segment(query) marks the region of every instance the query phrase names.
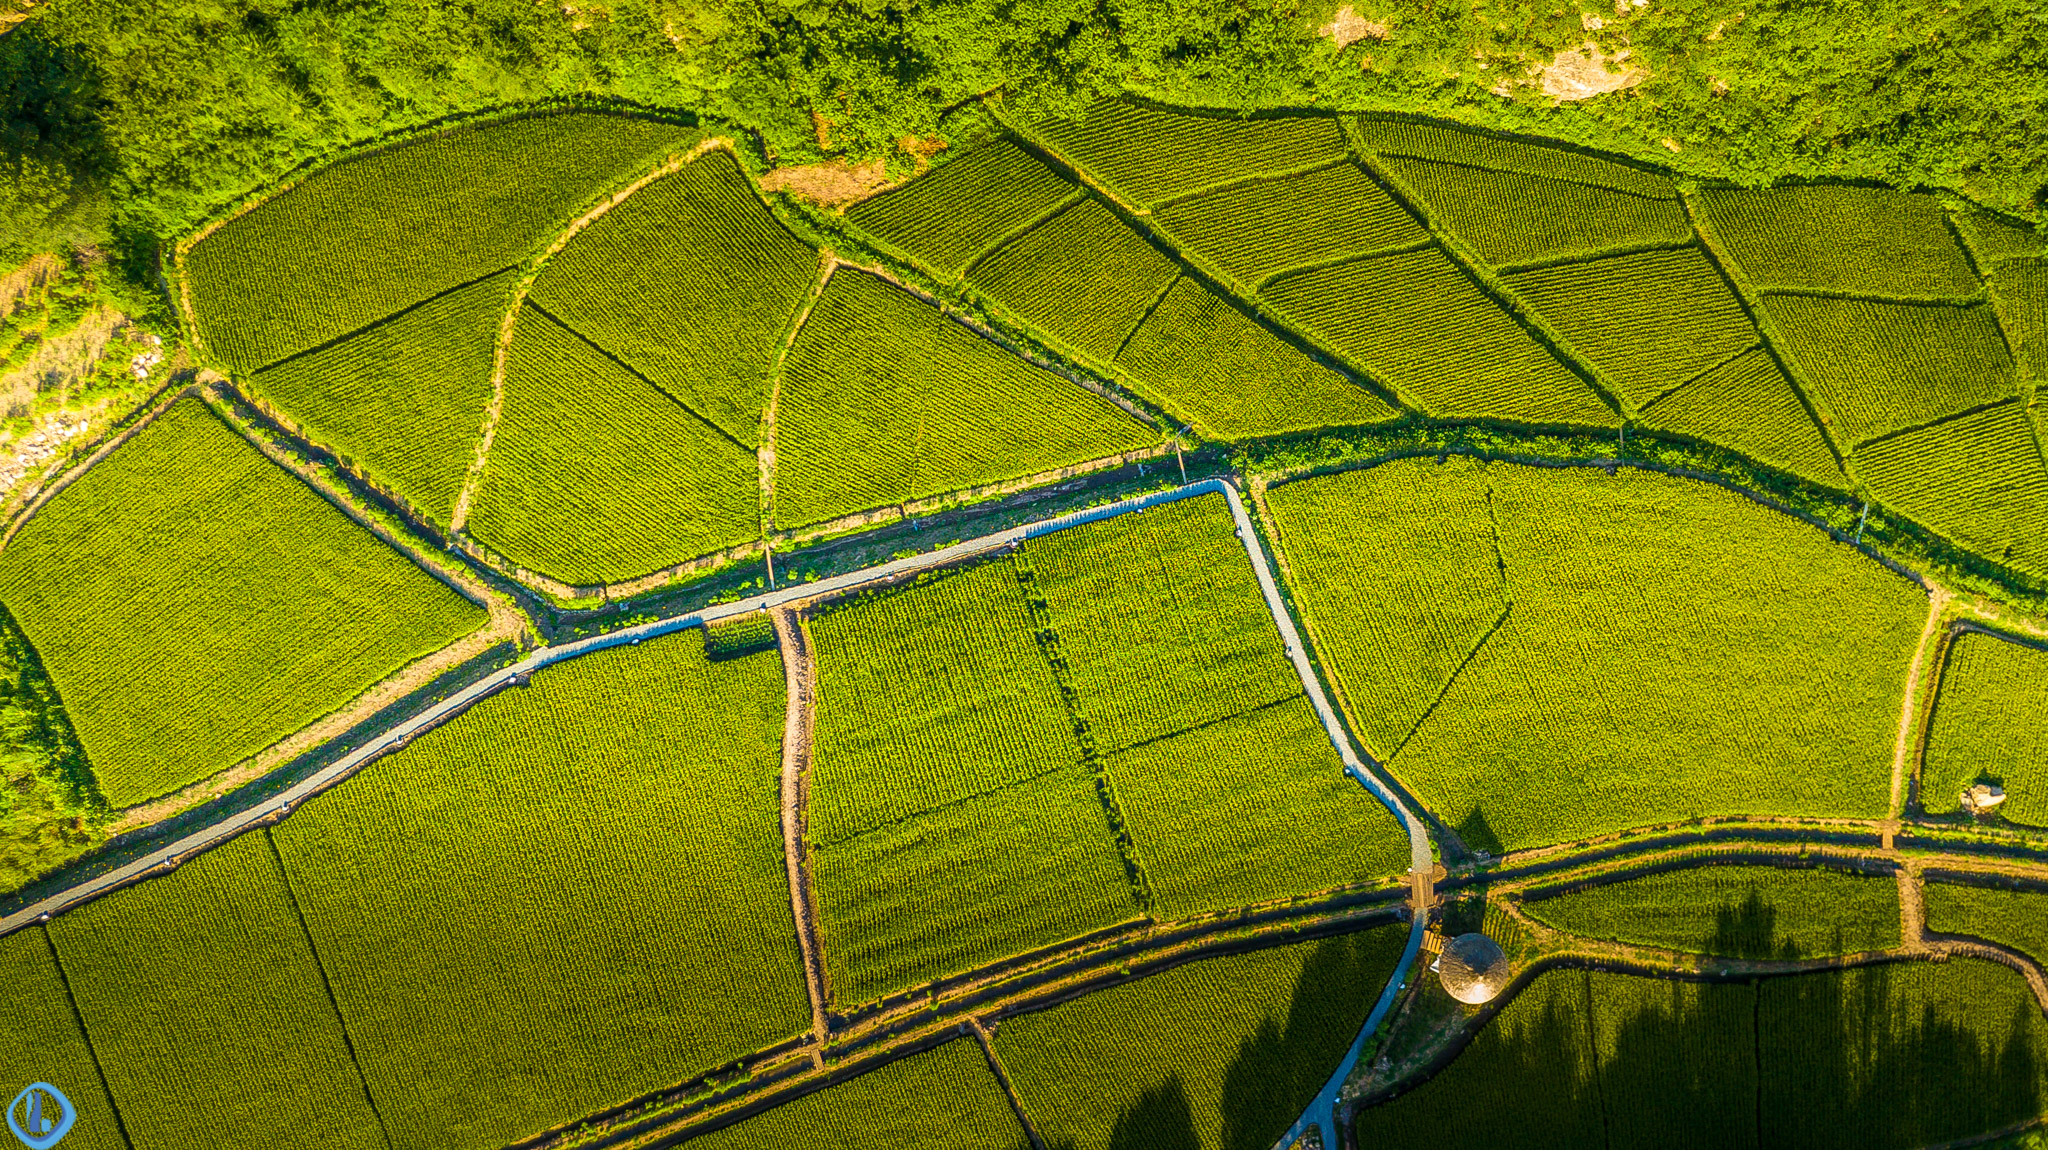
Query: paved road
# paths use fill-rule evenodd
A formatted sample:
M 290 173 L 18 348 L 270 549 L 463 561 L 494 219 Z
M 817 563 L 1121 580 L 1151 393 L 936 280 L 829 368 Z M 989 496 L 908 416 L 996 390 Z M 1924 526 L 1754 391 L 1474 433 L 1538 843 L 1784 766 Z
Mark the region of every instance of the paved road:
M 583 655 L 944 566 L 1067 529 L 1206 494 L 1221 494 L 1226 500 L 1287 654 L 1346 771 L 1399 820 L 1409 836 L 1412 868 L 1427 872 L 1433 865 L 1431 846 L 1421 823 L 1370 768 L 1353 745 L 1314 672 L 1239 492 L 1224 479 L 1209 479 L 996 532 L 927 553 L 697 611 L 541 649 L 401 723 L 274 798 L 184 836 L 135 861 L 44 898 L 0 920 L 1 936 L 165 869 L 256 826 L 282 817 L 303 801 L 336 784 L 378 757 L 405 746 L 412 738 L 542 668 Z M 1310 1124 L 1323 1129 L 1326 1147 L 1335 1145 L 1334 1109 L 1336 1093 L 1403 982 L 1419 948 L 1423 923 L 1418 915 L 1402 959 L 1343 1062 L 1280 1146 L 1285 1150 Z

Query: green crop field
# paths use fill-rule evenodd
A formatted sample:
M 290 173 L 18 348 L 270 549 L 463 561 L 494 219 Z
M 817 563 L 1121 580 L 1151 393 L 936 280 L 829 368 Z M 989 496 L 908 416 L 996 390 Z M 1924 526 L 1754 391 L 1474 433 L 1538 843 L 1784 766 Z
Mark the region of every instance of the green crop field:
M 1593 155 L 1564 146 L 1554 146 L 1450 126 L 1365 117 L 1356 122 L 1365 147 L 1376 153 L 1562 180 L 1653 198 L 1671 198 L 1676 195 L 1669 179 L 1658 173 Z
M 1912 519 L 1995 560 L 2048 578 L 2048 462 L 2044 462 L 2039 431 L 2029 426 L 2028 410 L 2020 401 L 2013 401 L 1866 445 L 1855 452 L 1856 465 L 1878 500 Z
M 1359 668 L 1359 662 L 1413 649 L 1412 629 L 1436 630 L 1431 664 L 1446 671 L 1418 724 L 1395 746 L 1386 744 L 1400 722 L 1386 724 L 1375 741 L 1390 769 L 1472 845 L 1490 850 L 1574 839 L 1608 830 L 1719 813 L 1884 815 L 1902 678 L 1926 610 L 1921 590 L 1804 525 L 1717 487 L 1645 472 L 1462 465 L 1447 476 L 1432 461 L 1388 463 L 1384 479 L 1345 474 L 1276 487 L 1268 495 L 1305 611 L 1330 651 L 1330 662 L 1353 714 L 1410 713 L 1430 681 Z M 1445 590 L 1388 597 L 1346 549 L 1375 487 L 1420 486 L 1403 512 L 1425 515 L 1432 499 L 1468 509 L 1445 532 L 1451 540 L 1393 544 L 1384 562 L 1435 580 L 1435 557 L 1454 555 Z M 1492 616 L 1477 511 L 1482 502 L 1495 533 L 1506 606 Z M 1654 777 L 1639 771 L 1644 760 L 1661 764 Z
M 1239 439 L 1318 427 L 1380 423 L 1398 414 L 1375 394 L 1312 358 L 1263 327 L 1231 301 L 1189 277 L 1180 278 L 1128 340 L 1118 360 L 1162 406 L 1210 438 Z
M 1161 917 L 1170 918 L 1401 873 L 1408 861 L 1404 831 L 1377 801 L 1345 775 L 1284 653 L 1223 499 L 1212 494 L 1034 540 L 1023 549 L 1075 695 L 1142 854 Z
M 1250 182 L 1178 202 L 1156 216 L 1184 247 L 1202 256 L 1247 291 L 1285 271 L 1418 244 L 1428 239 L 1426 231 L 1362 169 L 1349 161 L 1315 171 Z
M 1980 209 L 1968 209 L 1952 213 L 1952 219 L 1979 266 L 1987 269 L 2001 260 L 2038 257 L 2048 253 L 2048 245 L 2032 226 Z
M 1902 963 L 1725 985 L 1664 982 L 1616 974 L 1558 971 L 1544 974 L 1494 1018 L 1452 1065 L 1416 1090 L 1358 1114 L 1358 1145 L 1396 1148 L 1437 1146 L 1790 1147 L 1817 1150 L 1915 1147 L 2037 1116 L 2048 1031 L 2021 977 L 1988 962 L 1965 959 L 1943 964 Z
M 815 840 L 827 844 L 1078 763 L 1080 755 L 1055 677 L 1034 638 L 1035 627 L 1011 561 L 996 559 L 908 591 L 866 599 L 823 614 L 807 625 L 816 648 L 818 691 L 810 830 Z
M 355 1053 L 396 1147 L 494 1147 L 688 1078 L 805 1029 L 810 1022 L 778 832 L 778 788 L 784 681 L 773 652 L 709 662 L 691 633 L 582 657 L 535 673 L 530 686 L 496 695 L 293 813 L 274 836 L 354 1044 Z M 393 994 L 393 987 L 431 988 L 432 994 Z
M 818 253 L 783 229 L 759 199 L 731 154 L 714 150 L 632 195 L 575 236 L 538 275 L 529 298 L 684 405 L 748 447 L 754 445 L 782 337 L 818 276 Z
M 178 870 L 53 920 L 48 929 L 127 1133 L 135 1144 L 166 1148 L 277 1145 L 329 1148 L 386 1146 L 385 1134 L 351 1057 L 351 1048 L 266 832 L 258 830 L 192 860 Z
M 1033 540 L 1024 546 L 1019 563 L 1028 566 L 1067 665 L 1067 672 L 1102 753 L 1121 750 L 1258 708 L 1301 693 L 1301 683 L 1285 654 L 1225 500 L 1214 494 L 1172 502 L 1134 515 L 1079 527 Z
M 1378 167 L 1420 205 L 1434 225 L 1464 241 L 1482 259 L 1496 265 L 1514 265 L 1638 246 L 1687 243 L 1694 235 L 1684 209 L 1667 186 L 1660 195 L 1648 196 L 1535 175 L 1402 158 L 1381 158 Z
M 1615 384 L 1622 399 L 1641 408 L 1759 343 L 1759 336 L 1744 309 L 1708 259 L 1695 247 L 1620 256 L 1508 275 L 1504 279 L 1542 321 L 1558 332 L 1573 351 Z
M 1246 118 L 1189 115 L 1122 101 L 1106 101 L 1093 106 L 1081 119 L 1040 125 L 1037 133 L 1063 158 L 1088 171 L 1138 203 L 1156 205 L 1177 197 L 1260 174 L 1274 174 L 1324 165 L 1343 157 L 1347 147 L 1339 121 L 1333 116 L 1293 116 Z
M 1818 869 L 1714 865 L 1662 872 L 1526 903 L 1527 913 L 1552 927 L 1583 937 L 1736 958 L 1763 959 L 1826 956 L 1887 949 L 1900 945 L 1901 922 L 1897 883 L 1893 877 Z
M 957 277 L 980 252 L 1048 215 L 1077 190 L 1075 183 L 1006 138 L 981 145 L 896 189 L 857 204 L 846 213 L 849 220 L 935 272 Z
M 1844 445 L 1858 444 L 2014 395 L 2013 364 L 1990 308 L 1980 304 L 1963 307 L 1782 295 L 1770 297 L 1766 306 L 1785 352 L 1830 417 Z
M 82 1150 L 127 1150 L 101 1079 L 100 1072 L 80 1024 L 50 943 L 42 927 L 31 926 L 0 940 L 0 1004 L 4 1004 L 4 1022 L 0 1022 L 0 1071 L 9 1083 L 45 1082 L 57 1087 L 76 1106 L 80 1117 L 64 1145 Z
M 241 372 L 255 370 L 368 325 L 406 307 L 515 265 L 599 191 L 691 146 L 697 132 L 657 120 L 588 113 L 526 116 L 450 131 L 328 167 L 220 229 L 190 250 L 185 262 L 200 327 L 209 350 Z
M 1941 203 L 1933 197 L 1871 187 L 1813 185 L 1762 190 L 1706 189 L 1696 198 L 1716 239 L 1749 283 L 1760 289 L 1785 288 L 1904 297 L 1962 297 L 1979 291 L 1978 279 L 1951 233 Z
M 254 390 L 299 426 L 310 440 L 326 446 L 441 524 L 452 517 L 492 395 L 493 347 L 510 300 L 514 273 L 507 271 L 421 304 L 324 350 L 290 358 L 251 377 Z
M 60 494 L 22 528 L 0 557 L 0 593 L 57 683 L 102 792 L 113 807 L 126 807 L 212 775 L 343 704 L 386 675 L 483 624 L 484 612 L 383 545 L 253 448 L 197 399 L 184 399 Z
M 1400 875 L 1410 867 L 1405 829 L 1372 795 L 1346 774 L 1305 695 L 1292 698 L 1107 756 L 1106 765 L 1131 833 L 1139 845 L 1159 918 L 1170 919 Z
M 1921 780 L 1921 802 L 1932 814 L 1954 810 L 1960 794 L 1983 780 L 2003 786 L 2010 796 L 1997 812 L 2003 819 L 2030 827 L 2048 823 L 2048 800 L 2041 792 L 2048 784 L 2048 651 L 1986 634 L 1965 632 L 1952 641 L 1943 670 L 1927 741 Z
M 1097 200 L 1083 198 L 975 263 L 967 272 L 968 280 L 1036 330 L 1077 353 L 1105 364 L 1114 361 L 1129 336 L 1179 274 L 1179 267 Z
M 833 1003 L 841 1009 L 1138 917 L 1142 914 L 1094 778 L 1079 765 L 1064 767 L 892 822 L 811 851 L 820 938 Z M 857 785 L 881 789 L 893 782 L 887 775 L 858 779 Z M 1001 742 L 1004 733 L 999 728 L 984 733 L 986 744 Z M 825 793 L 822 783 L 813 788 L 814 802 Z
M 960 1038 L 931 1051 L 904 1058 L 823 1091 L 807 1095 L 734 1126 L 687 1141 L 692 1150 L 892 1150 L 921 1145 L 954 1145 L 982 1150 L 1027 1150 L 1029 1142 L 977 1043 Z
M 1649 404 L 1640 415 L 1646 426 L 1734 449 L 1756 461 L 1825 486 L 1841 487 L 1844 483 L 1841 467 L 1815 419 L 1769 352 L 1760 347 L 1734 357 Z
M 2048 259 L 2040 258 L 2011 259 L 1994 268 L 1988 278 L 1990 294 L 2015 356 L 2032 376 L 2037 393 L 2041 390 L 2041 381 L 2048 378 Z
M 761 536 L 760 479 L 755 453 L 540 310 L 523 310 L 506 370 L 504 405 L 467 526 L 477 539 L 522 564 L 569 583 L 588 584 L 626 579 Z
M 945 317 L 938 309 L 872 275 L 843 269 L 835 274 L 801 330 L 784 369 L 776 446 L 775 526 L 799 527 L 859 511 L 1059 468 L 1150 445 L 1158 435 L 1107 400 L 1019 358 Z
M 1483 416 L 1519 423 L 1613 425 L 1618 418 L 1589 386 L 1539 344 L 1437 248 L 1370 258 L 1277 279 L 1262 293 L 1273 307 L 1335 350 L 1371 371 L 1411 404 L 1440 417 Z
M 1928 881 L 1923 889 L 1929 931 L 1974 937 L 2015 949 L 2038 963 L 2048 963 L 2048 894 Z
M 1313 1096 L 1360 1026 L 1392 971 L 1406 938 L 1403 929 L 1388 928 L 1196 962 L 999 1024 L 993 1044 L 1028 1115 L 1050 1146 L 1097 1150 L 1144 1146 L 1210 1150 L 1261 1150 L 1272 1145 Z

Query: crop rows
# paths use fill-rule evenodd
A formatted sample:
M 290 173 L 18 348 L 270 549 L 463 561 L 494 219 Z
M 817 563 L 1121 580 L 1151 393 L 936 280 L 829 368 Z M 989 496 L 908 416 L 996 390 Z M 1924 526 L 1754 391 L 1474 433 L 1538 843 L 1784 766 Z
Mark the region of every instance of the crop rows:
M 1393 464 L 1336 473 L 1324 478 L 1272 487 L 1267 497 L 1282 551 L 1290 558 L 1289 581 L 1349 704 L 1349 711 L 1370 751 L 1382 761 L 1392 756 L 1439 695 L 1468 653 L 1493 630 L 1507 608 L 1506 588 L 1494 540 L 1487 491 L 1477 462 L 1454 456 L 1441 465 Z M 1366 587 L 1384 610 L 1359 610 L 1358 596 Z
M 292 814 L 274 836 L 374 1100 L 398 1147 L 492 1148 L 703 1072 L 804 1029 L 810 1016 L 791 917 L 777 813 L 784 679 L 773 653 L 709 662 L 688 634 L 596 653 L 536 673 L 530 686 L 495 695 Z
M 1045 165 L 1012 141 L 1005 139 L 980 145 L 903 186 L 858 204 L 848 210 L 846 218 L 935 272 L 954 277 L 992 243 L 1048 215 L 1077 189 L 1071 180 Z
M 2012 948 L 2048 967 L 2048 893 L 1927 882 L 1923 887 L 1929 931 L 1967 935 Z
M 1855 457 L 1859 472 L 1879 501 L 1923 525 L 1993 559 L 2048 578 L 2048 472 L 2024 406 L 2017 400 L 1858 448 Z
M 1165 111 L 1127 102 L 1107 101 L 1095 105 L 1080 119 L 1049 124 L 1041 129 L 1042 138 L 1063 156 L 1141 204 L 1157 204 L 1185 194 L 1255 175 L 1300 169 L 1342 158 L 1347 146 L 1337 118 L 1329 116 L 1300 116 L 1242 119 L 1204 116 Z
M 1445 126 L 1363 118 L 1357 124 L 1367 147 L 1374 152 L 1575 182 L 1651 198 L 1674 199 L 1678 195 L 1668 179 L 1659 174 L 1574 151 Z
M 1238 439 L 1320 427 L 1381 423 L 1398 413 L 1360 384 L 1315 361 L 1259 324 L 1232 302 L 1190 277 L 1179 279 L 1128 341 L 1117 361 L 1161 404 L 1209 438 Z
M 2032 376 L 2037 393 L 2043 392 L 2043 381 L 2048 381 L 2048 258 L 2031 257 L 2010 260 L 1997 267 L 1989 277 L 1990 294 L 2016 357 Z
M 1509 286 L 1584 359 L 1615 384 L 1624 399 L 1640 407 L 1758 342 L 1758 332 L 1717 271 L 1699 250 L 1691 247 L 1619 256 L 1504 276 Z
M 1904 963 L 1729 984 L 1691 984 L 1565 969 L 1544 974 L 1495 1017 L 1450 1068 L 1407 1094 L 1358 1114 L 1357 1144 L 1389 1148 L 1500 1145 L 1539 1147 L 1765 1146 L 1790 1150 L 1899 1150 L 1977 1134 L 2038 1116 L 2048 1035 L 2023 979 L 1992 962 L 1961 960 L 1944 964 Z
M 1765 190 L 1705 189 L 1698 196 L 1714 234 L 1749 282 L 1759 289 L 1785 288 L 1891 296 L 1958 297 L 1976 293 L 1979 280 L 1951 235 L 1942 206 L 1934 197 L 1878 188 L 1829 185 L 1808 185 Z
M 259 830 L 202 855 L 171 877 L 148 882 L 55 919 L 49 929 L 126 1131 L 136 1144 L 165 1148 L 282 1145 L 370 1150 L 386 1143 L 357 1074 L 341 1021 L 322 986 L 321 974 L 267 835 Z
M 755 442 L 775 357 L 785 330 L 817 277 L 818 253 L 786 231 L 757 197 L 731 154 L 715 150 L 635 193 L 582 231 L 549 263 L 532 287 L 531 299 L 749 447 Z
M 1958 228 L 1980 267 L 1988 270 L 2001 261 L 2019 258 L 2033 258 L 2048 255 L 2048 244 L 2036 229 L 2021 222 L 2005 218 L 1984 210 L 1974 208 L 1956 212 L 1953 216 Z
M 1922 771 L 1921 803 L 1933 814 L 1954 811 L 1959 795 L 1982 780 L 2002 785 L 2009 796 L 1998 812 L 2006 820 L 2031 827 L 2048 824 L 2048 701 L 2048 652 L 1988 635 L 1966 632 L 1953 641 L 1943 670 Z
M 845 270 L 834 276 L 806 322 L 785 366 L 777 441 L 776 525 L 796 527 L 863 510 L 1041 472 L 1150 445 L 1157 435 L 1112 403 L 1029 363 L 946 318 L 939 310 L 873 276 Z
M 394 670 L 482 625 L 483 612 L 380 543 L 243 440 L 197 399 L 184 399 L 42 508 L 0 555 L 0 593 L 57 683 L 104 796 L 118 809 L 212 775 L 348 701 Z
M 803 1097 L 733 1126 L 689 1140 L 691 1150 L 901 1150 L 905 1147 L 949 1145 L 994 1150 L 1028 1150 L 1029 1143 L 976 1042 L 963 1037 L 933 1050 L 893 1061 L 849 1081 Z
M 1541 176 L 1402 158 L 1381 158 L 1378 165 L 1422 202 L 1434 223 L 1465 241 L 1488 263 L 1508 265 L 1594 253 L 1626 246 L 1688 243 L 1694 236 L 1682 206 L 1675 199 L 1646 196 Z
M 1588 386 L 1532 338 L 1439 249 L 1430 249 L 1370 258 L 1278 279 L 1262 293 L 1272 305 L 1333 349 L 1370 369 L 1413 404 L 1439 417 L 1483 416 L 1528 424 L 1614 425 L 1617 418 Z
M 1038 648 L 1014 564 L 998 559 L 902 593 L 884 596 L 822 615 L 809 624 L 820 672 L 810 829 L 815 840 L 827 845 L 891 822 L 1079 763 L 1080 756 L 1051 671 Z
M 1833 956 L 1894 948 L 1900 944 L 1901 918 L 1896 881 L 1889 875 L 1874 876 L 1820 869 L 1708 865 L 1644 876 L 1528 903 L 1527 913 L 1554 928 L 1583 937 L 1739 959 L 1785 959 Z
M 1084 198 L 974 264 L 968 273 L 969 282 L 1055 341 L 1101 363 L 1113 362 L 1127 337 L 1179 272 L 1178 266 L 1096 200 Z
M 467 527 L 474 536 L 515 562 L 570 583 L 587 584 L 622 580 L 760 536 L 757 458 L 658 389 L 609 359 L 544 313 L 525 309 L 508 362 L 503 409 Z
M 1497 528 L 1510 608 L 1475 650 L 1472 633 L 1486 616 L 1485 579 L 1474 514 L 1458 532 L 1451 588 L 1440 596 L 1391 596 L 1337 544 L 1310 541 L 1319 524 L 1378 514 L 1372 486 L 1328 477 L 1277 487 L 1269 494 L 1303 598 L 1355 714 L 1373 714 L 1389 704 L 1412 709 L 1418 686 L 1394 677 L 1392 699 L 1380 695 L 1389 676 L 1354 666 L 1387 633 L 1440 628 L 1438 601 L 1458 606 L 1429 664 L 1456 671 L 1414 734 L 1387 762 L 1471 844 L 1489 850 L 1572 840 L 1625 827 L 1724 813 L 1839 813 L 1878 817 L 1885 807 L 1899 683 L 1926 609 L 1918 589 L 1808 527 L 1719 488 L 1646 472 L 1526 468 L 1503 464 L 1441 476 L 1430 461 L 1386 463 L 1386 484 L 1464 485 L 1464 493 L 1425 491 L 1416 501 L 1453 498 L 1467 508 L 1484 498 Z M 1431 573 L 1445 547 L 1386 536 L 1387 562 Z M 1654 778 L 1640 770 L 1646 760 L 1661 764 Z
M 74 1150 L 128 1150 L 128 1143 L 122 1137 L 85 1036 L 75 1014 L 56 959 L 42 927 L 31 926 L 0 940 L 0 986 L 6 1008 L 0 1015 L 0 1072 L 12 1083 L 46 1082 L 61 1090 L 77 1109 L 78 1118 L 64 1145 Z
M 1104 1150 L 1134 1145 L 1221 1150 L 1271 1146 L 1310 1101 L 1367 1015 L 1395 966 L 1405 940 L 1402 929 L 1388 928 L 1196 962 L 1037 1012 L 1003 1021 L 993 1045 L 1011 1078 L 1023 1106 L 1049 1145 Z
M 387 320 L 332 347 L 290 359 L 253 376 L 254 388 L 303 429 L 309 439 L 328 447 L 441 524 L 450 522 L 492 392 L 493 347 L 511 295 L 513 272 L 507 271 L 447 294 Z
M 1908 304 L 1814 296 L 1771 296 L 1766 305 L 1787 353 L 1830 415 L 1844 443 L 1857 444 L 2015 394 L 2012 363 L 1989 307 Z
M 604 186 L 689 145 L 698 133 L 672 124 L 607 114 L 568 113 L 529 116 L 453 131 L 330 166 L 225 226 L 191 249 L 185 261 L 201 332 L 210 351 L 239 371 L 252 371 L 518 262 Z
M 1841 469 L 1821 430 L 1769 352 L 1759 347 L 1727 361 L 1650 404 L 1640 416 L 1646 426 L 1734 449 L 1760 462 L 1824 486 L 1841 487 L 1844 481 Z
M 1413 245 L 1428 238 L 1422 227 L 1357 165 L 1346 162 L 1312 172 L 1246 183 L 1176 203 L 1158 214 L 1159 221 L 1189 250 L 1203 256 L 1250 291 L 1282 271 Z

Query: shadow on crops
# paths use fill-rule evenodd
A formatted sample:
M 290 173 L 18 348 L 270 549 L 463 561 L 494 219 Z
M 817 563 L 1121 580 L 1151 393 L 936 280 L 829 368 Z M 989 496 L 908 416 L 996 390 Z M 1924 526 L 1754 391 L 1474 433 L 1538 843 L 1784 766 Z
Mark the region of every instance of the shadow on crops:
M 1204 1130 L 1213 1119 L 1195 1112 L 1209 1105 L 1176 1074 L 1146 1087 L 1117 1118 L 1108 1145 L 1111 1150 L 1197 1150 L 1205 1145 L 1228 1150 L 1268 1150 L 1304 1109 L 1342 1057 L 1384 987 L 1406 938 L 1402 928 L 1383 928 L 1331 938 L 1315 943 L 1286 1001 L 1272 1004 L 1263 1023 L 1241 1040 L 1220 1077 L 1220 1121 L 1213 1133 Z M 1214 1080 L 1210 1068 L 1193 1063 L 1184 1068 L 1190 1081 Z M 1130 1073 L 1127 1067 L 1100 1067 L 1098 1072 L 1111 1077 Z M 1174 1035 L 1147 1035 L 1145 1040 L 1173 1044 Z M 1208 1035 L 1190 1035 L 1197 1045 Z
M 1946 979 L 1940 968 L 1890 963 L 1847 971 L 1705 986 L 1582 971 L 1554 971 L 1539 978 L 1432 1081 L 1357 1116 L 1357 1145 L 1383 1150 L 1401 1147 L 1783 1147 L 1789 1150 L 1899 1150 L 1981 1134 L 2039 1115 L 2048 1029 L 2024 989 L 1996 980 L 2018 977 L 1986 965 Z M 1737 918 L 1729 925 L 1754 932 L 1757 924 Z
M 1455 826 L 1455 833 L 1468 850 L 1482 851 L 1497 857 L 1506 853 L 1503 845 L 1487 819 L 1482 807 L 1475 806 L 1471 813 Z

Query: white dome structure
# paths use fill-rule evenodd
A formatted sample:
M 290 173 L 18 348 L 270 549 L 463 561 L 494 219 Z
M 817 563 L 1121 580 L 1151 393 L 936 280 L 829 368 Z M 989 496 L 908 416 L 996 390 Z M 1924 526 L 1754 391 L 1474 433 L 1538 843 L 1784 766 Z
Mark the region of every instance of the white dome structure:
M 1460 935 L 1445 944 L 1437 966 L 1440 979 L 1446 991 L 1459 1002 L 1476 1005 L 1491 1001 L 1506 988 L 1510 980 L 1510 966 L 1500 946 L 1486 935 L 1477 932 Z

